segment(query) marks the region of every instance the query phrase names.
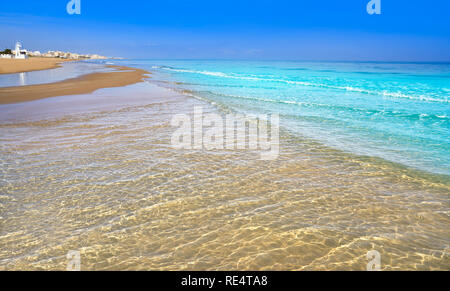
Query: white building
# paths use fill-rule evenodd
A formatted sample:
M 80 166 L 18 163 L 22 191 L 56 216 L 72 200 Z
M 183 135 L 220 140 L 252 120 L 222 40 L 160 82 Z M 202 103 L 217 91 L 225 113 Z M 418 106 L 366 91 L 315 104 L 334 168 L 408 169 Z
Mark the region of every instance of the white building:
M 35 57 L 41 57 L 42 55 L 40 51 L 36 51 L 32 52 L 33 51 L 28 51 L 28 56 Z
M 12 55 L 10 54 L 0 54 L 0 58 L 3 59 L 12 59 Z
M 15 59 L 28 59 L 27 50 L 22 49 L 22 46 L 20 42 L 17 42 L 15 47 L 14 56 Z

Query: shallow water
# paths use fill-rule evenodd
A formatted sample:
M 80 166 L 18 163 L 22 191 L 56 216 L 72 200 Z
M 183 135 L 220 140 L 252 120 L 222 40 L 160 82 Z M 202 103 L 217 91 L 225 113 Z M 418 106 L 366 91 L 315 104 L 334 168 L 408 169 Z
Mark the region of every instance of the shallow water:
M 174 129 L 170 125 L 171 118 L 178 113 L 193 113 L 193 106 L 203 106 L 205 112 L 217 112 L 217 108 L 208 103 L 157 87 L 148 82 L 123 88 L 101 90 L 92 95 L 59 97 L 26 103 L 0 106 L 0 269 L 65 269 L 67 264 L 66 254 L 70 250 L 80 251 L 82 270 L 321 270 L 325 269 L 366 270 L 368 250 L 378 250 L 381 254 L 382 269 L 423 270 L 450 270 L 449 248 L 450 244 L 450 182 L 448 176 L 416 171 L 376 158 L 349 154 L 282 131 L 280 158 L 274 161 L 260 161 L 258 153 L 246 151 L 212 151 L 174 150 L 169 143 Z
M 244 113 L 278 113 L 282 118 L 283 126 L 299 136 L 312 139 L 334 148 L 357 154 L 378 157 L 410 167 L 434 173 L 450 175 L 450 63 L 398 63 L 356 62 L 222 61 L 125 60 L 121 62 L 154 71 L 155 77 L 165 81 L 173 81 L 169 86 L 184 90 L 188 90 L 192 95 L 211 100 Z
M 75 78 L 85 74 L 97 72 L 108 72 L 114 70 L 110 68 L 107 68 L 103 65 L 99 63 L 81 61 L 83 62 L 70 62 L 61 64 L 61 67 L 53 69 L 20 73 L 12 74 L 4 74 L 0 75 L 0 87 L 22 86 L 50 83 L 61 81 L 66 79 Z

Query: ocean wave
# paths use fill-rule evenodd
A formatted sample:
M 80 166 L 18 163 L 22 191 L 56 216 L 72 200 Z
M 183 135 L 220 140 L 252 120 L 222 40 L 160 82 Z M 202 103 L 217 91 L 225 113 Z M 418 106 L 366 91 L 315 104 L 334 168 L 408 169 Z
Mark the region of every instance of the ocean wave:
M 450 99 L 444 99 L 436 98 L 424 95 L 411 95 L 398 92 L 392 92 L 384 90 L 380 91 L 361 88 L 350 86 L 339 86 L 320 83 L 316 83 L 304 81 L 297 81 L 272 78 L 265 78 L 261 76 L 242 76 L 233 74 L 229 74 L 221 72 L 192 70 L 186 69 L 179 69 L 166 66 L 155 66 L 155 68 L 176 72 L 198 74 L 216 77 L 243 80 L 267 82 L 276 82 L 297 85 L 311 87 L 325 88 L 350 92 L 354 92 L 363 94 L 383 96 L 383 97 L 399 99 L 407 99 L 415 101 L 435 102 L 442 103 L 450 103 Z
M 230 98 L 243 99 L 262 102 L 269 103 L 285 104 L 290 105 L 294 105 L 306 107 L 327 108 L 331 110 L 342 110 L 352 112 L 358 112 L 364 114 L 368 116 L 378 115 L 382 115 L 386 117 L 402 118 L 410 120 L 430 120 L 439 121 L 450 122 L 450 117 L 446 115 L 441 115 L 421 113 L 413 113 L 394 111 L 384 110 L 370 109 L 366 109 L 341 105 L 336 105 L 319 103 L 298 101 L 288 100 L 280 100 L 256 97 L 248 96 L 219 93 L 208 91 L 204 93 Z M 197 96 L 200 95 L 193 92 L 189 94 L 192 94 Z

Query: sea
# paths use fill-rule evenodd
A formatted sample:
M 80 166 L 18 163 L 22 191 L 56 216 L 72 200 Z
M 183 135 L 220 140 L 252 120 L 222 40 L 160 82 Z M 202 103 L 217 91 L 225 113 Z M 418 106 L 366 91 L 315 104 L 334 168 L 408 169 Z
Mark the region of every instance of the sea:
M 380 270 L 450 270 L 450 64 L 439 63 L 322 62 L 197 60 L 109 60 L 96 62 L 66 63 L 59 69 L 0 76 L 0 87 L 48 83 L 89 73 L 107 71 L 104 66 L 114 64 L 147 69 L 150 77 L 143 82 L 120 88 L 104 88 L 90 94 L 53 97 L 29 102 L 0 105 L 0 270 L 65 270 L 73 265 L 74 253 L 82 270 L 367 270 L 374 255 L 379 258 Z M 280 116 L 279 157 L 272 160 L 261 160 L 259 153 L 249 150 L 174 148 L 171 140 L 176 129 L 171 121 L 178 115 L 191 116 L 199 106 L 205 113 L 276 114 Z

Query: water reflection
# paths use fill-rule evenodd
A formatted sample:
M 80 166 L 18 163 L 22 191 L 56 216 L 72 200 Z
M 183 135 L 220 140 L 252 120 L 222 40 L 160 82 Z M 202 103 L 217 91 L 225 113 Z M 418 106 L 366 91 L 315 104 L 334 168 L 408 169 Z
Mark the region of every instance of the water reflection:
M 19 73 L 20 85 L 22 86 L 26 85 L 26 76 L 25 74 L 27 73 Z

